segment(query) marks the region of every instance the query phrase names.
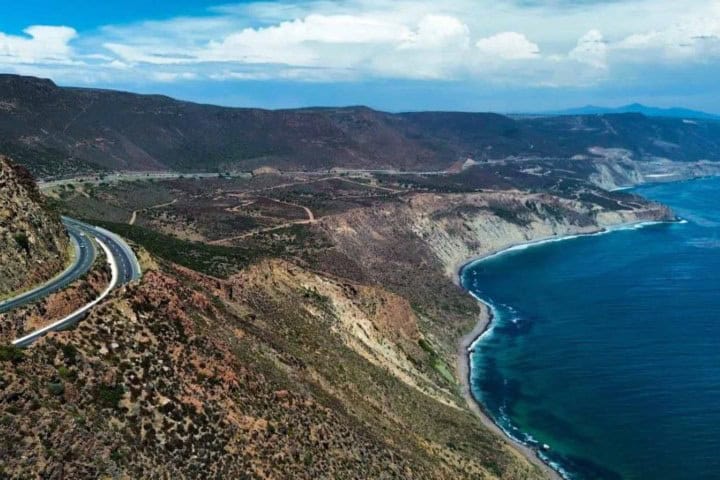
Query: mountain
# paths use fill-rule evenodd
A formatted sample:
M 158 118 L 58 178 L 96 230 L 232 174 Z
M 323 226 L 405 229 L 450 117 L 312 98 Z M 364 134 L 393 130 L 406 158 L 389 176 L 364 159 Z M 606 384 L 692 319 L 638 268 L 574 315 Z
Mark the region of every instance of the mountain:
M 63 269 L 68 250 L 68 240 L 58 215 L 47 210 L 32 177 L 24 167 L 11 164 L 8 160 L 0 156 L 0 263 L 2 270 L 0 277 L 0 300 L 15 291 L 29 288 L 48 279 Z
M 706 112 L 682 108 L 662 108 L 647 106 L 637 103 L 618 107 L 603 107 L 590 105 L 583 107 L 552 112 L 555 115 L 602 115 L 626 113 L 639 113 L 651 117 L 662 117 L 686 119 L 720 120 L 720 115 L 711 114 Z
M 276 110 L 229 108 L 179 101 L 167 97 L 102 90 L 58 87 L 49 80 L 0 74 L 0 152 L 9 155 L 41 178 L 113 170 L 248 171 L 265 165 L 287 170 L 315 170 L 331 168 L 425 170 L 445 169 L 469 157 L 478 160 L 524 157 L 570 158 L 586 154 L 591 147 L 628 149 L 639 161 L 658 157 L 684 161 L 720 158 L 720 123 L 700 119 L 691 124 L 681 119 L 650 117 L 634 114 L 513 118 L 491 113 L 426 112 L 392 114 L 361 107 Z

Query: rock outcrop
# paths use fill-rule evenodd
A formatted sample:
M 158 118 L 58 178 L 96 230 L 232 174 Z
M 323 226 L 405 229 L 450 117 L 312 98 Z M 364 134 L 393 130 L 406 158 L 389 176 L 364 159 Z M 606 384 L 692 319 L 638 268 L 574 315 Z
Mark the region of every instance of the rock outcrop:
M 0 275 L 0 299 L 13 292 L 31 287 L 50 278 L 62 270 L 67 260 L 68 239 L 58 215 L 47 210 L 32 177 L 25 168 L 11 164 L 8 159 L 0 156 L 0 264 L 2 268 Z

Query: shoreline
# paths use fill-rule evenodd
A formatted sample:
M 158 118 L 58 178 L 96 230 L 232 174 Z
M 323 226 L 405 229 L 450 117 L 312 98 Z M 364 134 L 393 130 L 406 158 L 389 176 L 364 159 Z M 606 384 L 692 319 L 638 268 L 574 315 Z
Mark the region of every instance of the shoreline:
M 679 219 L 666 221 L 639 221 L 598 228 L 592 231 L 565 234 L 552 236 L 512 245 L 474 257 L 469 260 L 458 263 L 454 268 L 455 274 L 452 282 L 462 288 L 480 304 L 482 311 L 475 325 L 471 331 L 459 339 L 457 346 L 457 369 L 461 382 L 462 394 L 471 410 L 480 418 L 482 423 L 492 431 L 499 434 L 508 441 L 511 446 L 535 465 L 539 467 L 554 480 L 564 480 L 561 472 L 551 465 L 540 456 L 540 450 L 528 446 L 512 438 L 498 425 L 482 403 L 473 395 L 471 387 L 472 377 L 472 367 L 471 354 L 475 347 L 492 328 L 494 318 L 493 307 L 490 303 L 479 297 L 463 285 L 462 280 L 463 272 L 472 265 L 506 254 L 513 251 L 518 251 L 537 246 L 584 237 L 604 235 L 618 231 L 638 229 L 654 225 L 683 222 Z

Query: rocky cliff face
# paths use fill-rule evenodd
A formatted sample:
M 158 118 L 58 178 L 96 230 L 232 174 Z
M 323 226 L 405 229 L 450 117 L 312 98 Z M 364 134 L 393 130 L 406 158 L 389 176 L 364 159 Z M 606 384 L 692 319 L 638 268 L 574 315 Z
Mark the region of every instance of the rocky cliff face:
M 8 159 L 0 156 L 0 264 L 2 268 L 0 275 L 0 299 L 14 291 L 25 289 L 48 279 L 62 270 L 67 260 L 68 240 L 58 215 L 50 212 L 43 206 L 43 201 L 31 176 L 24 168 L 11 164 Z
M 471 330 L 478 311 L 470 296 L 451 284 L 451 280 L 457 280 L 458 269 L 467 261 L 514 245 L 561 235 L 596 232 L 610 226 L 646 221 L 671 219 L 674 215 L 665 207 L 634 196 L 596 192 L 590 201 L 580 201 L 546 194 L 520 191 L 488 191 L 478 193 L 456 194 L 419 194 L 411 196 L 400 202 L 388 203 L 370 208 L 361 208 L 323 219 L 323 228 L 333 240 L 346 263 L 336 260 L 323 268 L 334 269 L 334 264 L 342 265 L 336 273 L 354 272 L 409 299 L 418 313 L 425 332 L 450 359 L 454 355 L 456 340 Z

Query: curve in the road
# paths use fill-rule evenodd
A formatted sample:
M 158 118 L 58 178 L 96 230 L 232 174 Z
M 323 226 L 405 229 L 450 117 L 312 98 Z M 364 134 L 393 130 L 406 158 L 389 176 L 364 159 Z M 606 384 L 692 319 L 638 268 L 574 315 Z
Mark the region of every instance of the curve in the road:
M 0 302 L 0 314 L 7 312 L 20 307 L 37 301 L 55 292 L 65 288 L 87 272 L 91 267 L 96 257 L 96 252 L 94 244 L 91 240 L 81 229 L 74 225 L 65 223 L 74 251 L 74 258 L 73 262 L 67 269 L 57 276 L 40 286 L 6 301 Z
M 31 344 L 42 336 L 51 331 L 55 331 L 64 329 L 80 320 L 90 309 L 96 305 L 106 297 L 118 283 L 118 276 L 119 270 L 110 248 L 101 240 L 97 238 L 97 242 L 104 251 L 107 257 L 111 270 L 111 280 L 106 288 L 96 299 L 77 310 L 66 317 L 13 341 L 12 344 L 18 347 L 24 347 Z
M 63 217 L 63 221 L 79 228 L 87 234 L 105 242 L 116 261 L 118 268 L 118 285 L 122 285 L 141 278 L 141 269 L 138 261 L 133 251 L 121 237 L 103 228 L 94 226 L 68 217 Z
M 107 230 L 67 217 L 63 217 L 63 223 L 67 226 L 69 231 L 75 231 L 79 238 L 93 237 L 104 251 L 111 269 L 112 274 L 110 283 L 106 288 L 96 299 L 67 316 L 29 334 L 17 339 L 12 342 L 13 346 L 24 347 L 29 345 L 48 332 L 64 329 L 80 320 L 93 307 L 101 301 L 115 288 L 141 278 L 141 267 L 133 251 L 121 237 Z M 93 254 L 90 266 L 96 255 Z M 46 295 L 58 289 L 54 289 L 44 295 Z

